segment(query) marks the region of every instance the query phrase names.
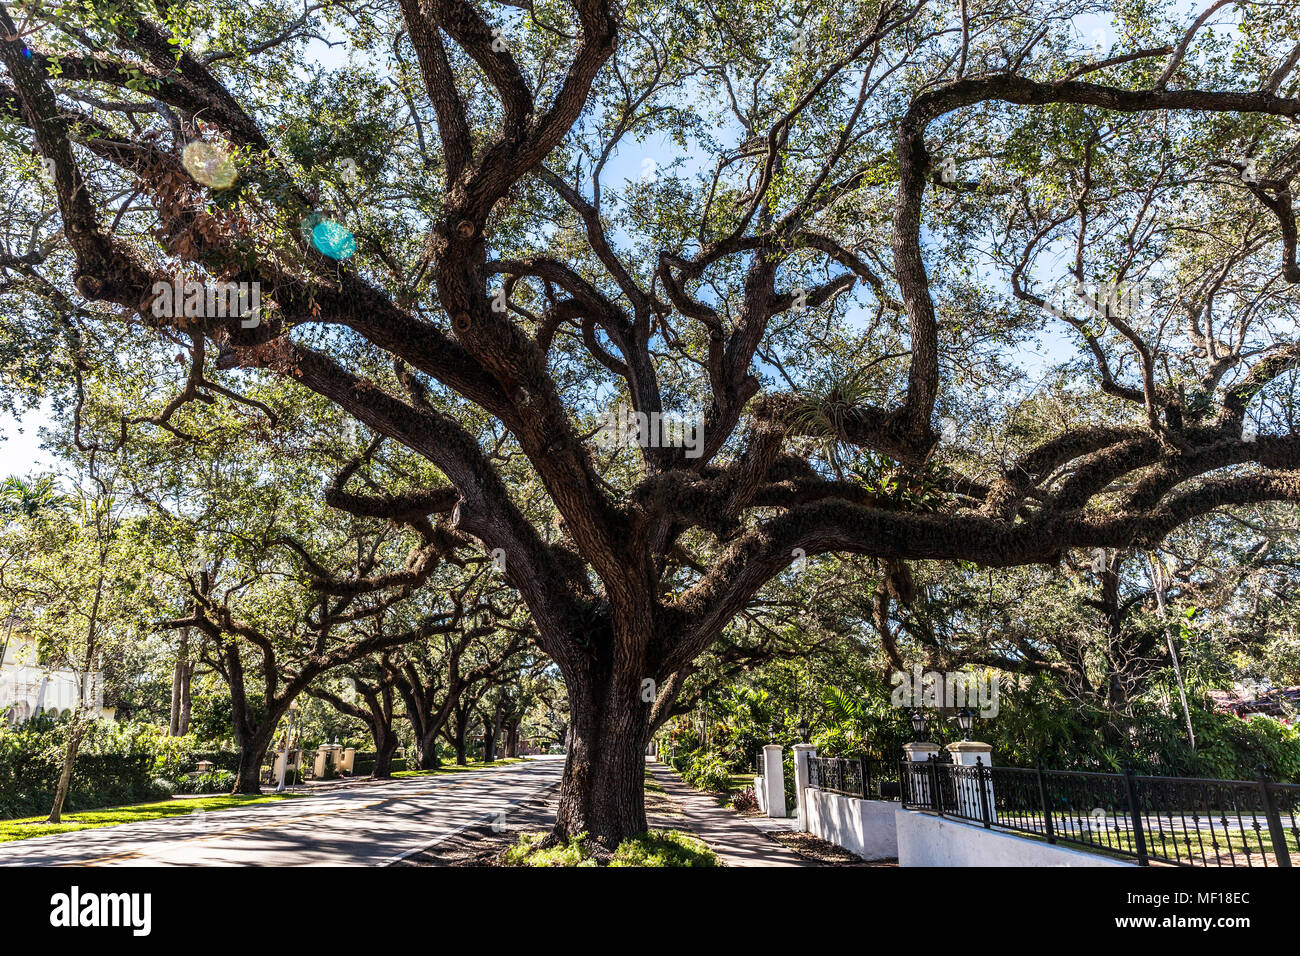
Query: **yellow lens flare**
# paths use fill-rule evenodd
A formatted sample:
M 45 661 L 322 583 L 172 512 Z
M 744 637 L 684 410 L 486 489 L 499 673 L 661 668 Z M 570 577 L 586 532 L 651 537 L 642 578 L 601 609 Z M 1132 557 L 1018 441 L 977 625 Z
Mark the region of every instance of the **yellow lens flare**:
M 188 173 L 198 182 L 215 189 L 224 189 L 232 186 L 238 175 L 236 166 L 229 153 L 219 146 L 202 141 L 195 141 L 188 144 L 183 150 L 182 157 L 183 164 Z

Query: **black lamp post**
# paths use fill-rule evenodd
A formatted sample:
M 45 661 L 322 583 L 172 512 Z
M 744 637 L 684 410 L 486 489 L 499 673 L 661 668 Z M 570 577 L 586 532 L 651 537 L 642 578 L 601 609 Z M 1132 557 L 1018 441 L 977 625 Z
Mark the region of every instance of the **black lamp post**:
M 918 742 L 922 742 L 927 730 L 928 720 L 922 709 L 915 708 L 911 711 L 910 720 L 914 738 Z
M 802 742 L 804 743 L 808 743 L 810 738 L 810 728 L 807 719 L 801 719 L 797 727 L 797 731 Z
M 963 735 L 963 739 L 969 741 L 971 738 L 971 731 L 973 726 L 974 712 L 968 708 L 963 708 L 957 712 L 956 718 L 959 728 Z

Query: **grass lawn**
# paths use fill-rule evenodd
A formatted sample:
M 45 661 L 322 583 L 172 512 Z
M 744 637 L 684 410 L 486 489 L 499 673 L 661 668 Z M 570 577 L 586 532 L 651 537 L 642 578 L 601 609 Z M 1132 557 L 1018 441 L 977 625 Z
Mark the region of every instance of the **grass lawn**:
M 217 795 L 68 813 L 64 814 L 60 824 L 47 824 L 44 817 L 35 817 L 0 820 L 0 843 L 42 836 L 190 814 L 196 809 L 210 812 L 275 801 L 305 795 L 285 793 L 260 795 Z
M 1224 826 L 1216 821 L 1214 829 L 1201 829 L 1170 816 L 1158 818 L 1147 814 L 1144 818 L 1144 836 L 1148 853 L 1168 861 L 1190 862 L 1198 866 L 1277 866 L 1270 833 L 1265 826 L 1258 834 L 1253 832 L 1250 818 Z M 1109 816 L 1104 825 L 1091 830 L 1084 825 L 1088 818 L 1083 813 L 1071 813 L 1067 818 L 1054 814 L 1053 821 L 1058 838 L 1056 845 L 1132 862 L 1137 849 L 1135 836 L 1126 817 Z M 1015 813 L 1013 819 L 1018 829 L 1001 828 L 1020 837 L 1047 842 L 1045 822 L 1042 812 Z M 1300 845 L 1288 839 L 1288 849 L 1293 857 L 1300 852 Z M 978 827 L 978 821 L 962 820 Z
M 523 762 L 525 758 L 502 758 L 492 762 L 470 761 L 464 766 L 453 764 L 447 764 L 436 770 L 415 770 L 397 771 L 392 774 L 393 779 L 398 779 L 465 772 Z
M 751 771 L 744 772 L 731 775 L 728 786 L 728 793 L 735 793 L 753 787 L 756 774 Z

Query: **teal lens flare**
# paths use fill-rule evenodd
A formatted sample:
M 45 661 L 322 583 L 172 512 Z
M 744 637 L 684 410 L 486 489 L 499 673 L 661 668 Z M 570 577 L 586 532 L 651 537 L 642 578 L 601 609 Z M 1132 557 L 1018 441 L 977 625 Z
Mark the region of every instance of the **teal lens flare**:
M 343 260 L 352 256 L 356 250 L 356 242 L 352 233 L 340 224 L 330 220 L 322 220 L 312 228 L 312 243 L 321 254 L 336 260 Z

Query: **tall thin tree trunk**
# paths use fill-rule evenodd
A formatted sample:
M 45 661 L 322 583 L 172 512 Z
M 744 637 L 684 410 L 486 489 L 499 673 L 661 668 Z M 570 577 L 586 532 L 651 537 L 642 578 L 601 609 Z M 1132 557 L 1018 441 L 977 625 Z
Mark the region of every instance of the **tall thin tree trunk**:
M 62 768 L 53 803 L 47 822 L 56 824 L 61 822 L 61 814 L 69 790 L 76 757 L 86 728 L 84 718 L 86 703 L 86 677 L 90 674 L 95 660 L 98 614 L 101 605 L 108 551 L 107 545 L 101 544 L 98 577 L 87 630 L 87 645 L 83 675 L 79 689 L 78 702 L 74 709 Z
M 47 819 L 48 823 L 61 823 L 61 814 L 69 789 L 75 760 L 87 725 L 81 718 L 82 705 L 78 704 L 73 716 L 65 752 L 63 765 L 56 791 L 53 807 Z
M 180 693 L 183 670 L 183 662 L 178 659 L 174 665 L 168 736 L 174 737 L 179 736 L 180 704 Z
M 495 761 L 498 755 L 497 750 L 498 741 L 500 740 L 503 727 L 504 709 L 499 699 L 495 708 L 493 724 L 490 740 L 490 756 L 485 755 L 485 759 Z
M 179 723 L 179 735 L 187 735 L 191 717 L 191 693 L 194 661 L 186 661 L 181 688 Z
M 173 673 L 173 683 L 169 730 L 169 735 L 174 737 L 185 734 L 188 721 L 188 705 L 189 665 L 188 654 L 189 628 L 182 628 L 178 647 L 177 658 Z
M 467 765 L 466 744 L 469 723 L 468 715 L 462 715 L 458 713 L 455 718 L 453 732 L 453 745 L 455 752 L 456 765 L 463 766 Z
M 1195 753 L 1196 745 L 1194 731 L 1186 696 L 1185 684 L 1172 630 L 1166 625 L 1165 630 L 1166 640 L 1175 674 L 1184 716 L 1188 733 L 1191 750 Z M 1148 553 L 1146 559 L 1156 598 L 1160 617 L 1163 623 L 1167 619 L 1166 596 L 1168 584 L 1164 566 Z

